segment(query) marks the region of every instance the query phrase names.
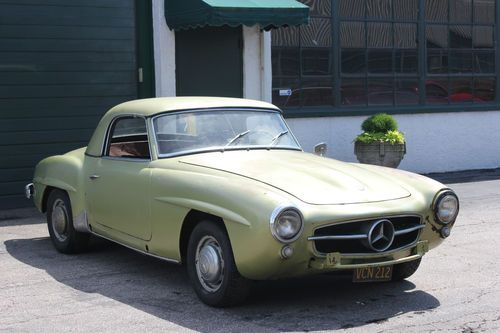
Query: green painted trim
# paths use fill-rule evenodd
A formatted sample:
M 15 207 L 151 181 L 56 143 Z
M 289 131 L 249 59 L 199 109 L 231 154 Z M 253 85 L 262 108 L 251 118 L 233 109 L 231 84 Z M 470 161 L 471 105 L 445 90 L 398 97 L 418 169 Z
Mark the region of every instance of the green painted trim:
M 137 67 L 139 73 L 139 68 L 142 68 L 143 81 L 140 83 L 138 77 L 138 98 L 144 98 L 155 97 L 155 81 L 154 58 L 153 33 L 152 1 L 135 0 L 136 18 L 136 22 Z
M 282 26 L 295 26 L 309 23 L 309 7 L 295 0 L 185 0 L 165 0 L 165 16 L 167 24 L 169 28 L 176 31 L 189 29 L 193 29 L 206 26 L 214 26 L 219 27 L 224 26 L 237 27 L 242 25 L 249 26 L 259 25 L 261 28 L 266 30 Z
M 476 105 L 463 105 L 453 105 L 425 106 L 425 107 L 418 105 L 395 107 L 379 106 L 381 107 L 366 107 L 362 106 L 358 107 L 345 107 L 341 108 L 327 107 L 308 107 L 289 109 L 284 109 L 283 112 L 285 118 L 307 118 L 316 117 L 361 116 L 370 115 L 381 112 L 392 114 L 410 114 L 433 113 L 467 112 L 482 111 L 500 111 L 500 104 Z

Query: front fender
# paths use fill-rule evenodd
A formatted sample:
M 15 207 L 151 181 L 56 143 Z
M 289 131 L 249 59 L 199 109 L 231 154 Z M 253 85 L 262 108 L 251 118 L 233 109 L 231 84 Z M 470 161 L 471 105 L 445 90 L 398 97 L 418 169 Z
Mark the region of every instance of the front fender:
M 180 169 L 154 169 L 152 175 L 151 190 L 152 202 L 151 206 L 152 216 L 153 239 L 150 248 L 154 249 L 161 255 L 178 260 L 180 259 L 180 239 L 183 222 L 190 211 L 194 210 L 219 217 L 223 220 L 231 242 L 236 264 L 241 274 L 245 275 L 246 265 L 252 255 L 251 249 L 256 247 L 261 241 L 279 244 L 271 235 L 269 224 L 269 219 L 274 208 L 280 204 L 290 201 L 289 195 L 269 186 L 240 176 L 213 170 L 200 172 L 200 167 L 183 165 Z

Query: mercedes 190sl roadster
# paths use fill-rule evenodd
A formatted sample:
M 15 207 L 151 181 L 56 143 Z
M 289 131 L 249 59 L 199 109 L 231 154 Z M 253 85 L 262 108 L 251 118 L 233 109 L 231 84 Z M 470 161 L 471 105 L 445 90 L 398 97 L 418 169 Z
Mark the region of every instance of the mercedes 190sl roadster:
M 46 212 L 49 233 L 55 248 L 62 253 L 76 253 L 84 250 L 91 235 L 102 237 L 148 255 L 176 263 L 184 263 L 195 291 L 202 301 L 213 306 L 229 306 L 243 301 L 249 292 L 250 281 L 293 277 L 344 270 L 351 270 L 354 282 L 398 280 L 409 277 L 416 271 L 424 254 L 441 243 L 449 235 L 458 213 L 459 203 L 455 193 L 440 183 L 416 174 L 377 166 L 347 163 L 304 152 L 286 124 L 279 109 L 271 104 L 243 99 L 178 97 L 130 101 L 114 107 L 103 116 L 87 147 L 44 159 L 37 165 L 32 184 L 26 185 L 26 192 L 41 212 Z

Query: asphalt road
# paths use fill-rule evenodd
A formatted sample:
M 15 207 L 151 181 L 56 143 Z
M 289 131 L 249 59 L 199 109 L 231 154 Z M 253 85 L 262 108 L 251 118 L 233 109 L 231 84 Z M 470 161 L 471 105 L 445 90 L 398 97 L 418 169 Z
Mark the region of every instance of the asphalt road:
M 43 216 L 30 210 L 0 211 L 0 332 L 182 332 L 186 331 L 223 332 L 326 331 L 343 330 L 350 332 L 500 332 L 500 179 L 451 184 L 461 199 L 461 213 L 450 238 L 441 246 L 426 255 L 418 272 L 407 281 L 396 283 L 366 284 L 351 284 L 350 277 L 325 276 L 281 282 L 261 283 L 256 287 L 247 304 L 233 309 L 214 309 L 201 304 L 190 287 L 184 268 L 150 258 L 104 241 L 96 241 L 91 252 L 76 256 L 68 256 L 57 253 L 51 245 Z

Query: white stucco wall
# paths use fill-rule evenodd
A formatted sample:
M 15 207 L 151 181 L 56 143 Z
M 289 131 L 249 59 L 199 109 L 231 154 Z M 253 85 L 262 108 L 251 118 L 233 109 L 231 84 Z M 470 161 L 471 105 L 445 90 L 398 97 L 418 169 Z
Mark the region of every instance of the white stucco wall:
M 271 101 L 271 93 L 272 77 L 267 73 L 271 73 L 270 32 L 262 32 L 258 26 L 249 27 L 243 26 L 243 94 L 244 98 L 254 99 L 258 100 Z
M 251 99 L 261 99 L 261 93 L 260 84 L 263 74 L 263 69 L 261 65 L 260 33 L 258 27 L 249 27 L 243 26 L 243 97 Z
M 165 96 L 176 96 L 175 66 L 175 33 L 168 28 L 164 13 L 164 0 L 152 0 L 152 4 L 154 55 L 155 74 L 156 96 L 160 97 Z
M 488 112 L 464 112 L 400 115 L 395 116 L 399 125 L 399 129 L 405 133 L 407 141 L 407 153 L 400 166 L 401 169 L 423 173 L 492 168 L 500 168 L 500 111 Z M 329 147 L 328 156 L 337 159 L 347 161 L 356 161 L 353 140 L 357 134 L 361 133 L 360 125 L 366 117 L 327 117 L 317 118 L 288 119 L 289 125 L 305 151 L 312 151 L 315 144 L 322 141 L 326 142 Z

